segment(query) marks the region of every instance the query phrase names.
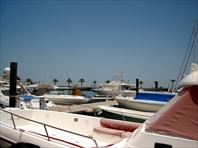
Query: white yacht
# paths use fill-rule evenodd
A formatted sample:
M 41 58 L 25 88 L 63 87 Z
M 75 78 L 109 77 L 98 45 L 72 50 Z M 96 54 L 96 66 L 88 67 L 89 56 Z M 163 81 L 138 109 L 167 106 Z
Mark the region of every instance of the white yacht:
M 105 84 L 101 84 L 99 88 L 94 89 L 94 90 L 98 95 L 105 96 L 110 96 L 125 95 L 125 96 L 128 95 L 126 96 L 130 95 L 130 96 L 135 94 L 135 90 L 131 90 L 135 88 L 135 85 L 128 83 L 127 83 L 123 81 L 112 81 L 110 82 Z
M 100 87 L 93 90 L 95 91 L 97 95 L 102 96 L 115 96 L 120 95 L 129 96 L 133 96 L 135 93 L 135 85 L 130 83 L 123 80 L 123 73 L 120 73 L 116 75 L 116 80 L 113 80 L 108 83 L 102 84 L 99 86 Z

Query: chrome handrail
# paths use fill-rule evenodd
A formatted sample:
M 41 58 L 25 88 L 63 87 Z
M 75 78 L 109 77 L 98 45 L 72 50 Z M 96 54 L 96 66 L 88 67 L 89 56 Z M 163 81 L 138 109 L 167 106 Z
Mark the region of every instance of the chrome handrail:
M 7 113 L 11 115 L 11 118 L 13 123 L 14 129 L 15 129 L 17 130 L 15 122 L 13 116 L 15 116 L 19 118 L 33 122 L 38 124 L 43 125 L 46 133 L 46 135 L 49 141 L 50 139 L 50 138 L 48 134 L 48 132 L 46 126 L 52 128 L 62 131 L 76 135 L 81 136 L 85 138 L 87 138 L 93 141 L 94 141 L 94 142 L 97 148 L 98 146 L 98 145 L 96 141 L 96 140 L 91 137 L 80 134 L 73 132 L 63 129 L 49 125 L 41 122 L 29 119 L 16 114 L 5 110 L 1 108 L 0 109 L 0 110 Z

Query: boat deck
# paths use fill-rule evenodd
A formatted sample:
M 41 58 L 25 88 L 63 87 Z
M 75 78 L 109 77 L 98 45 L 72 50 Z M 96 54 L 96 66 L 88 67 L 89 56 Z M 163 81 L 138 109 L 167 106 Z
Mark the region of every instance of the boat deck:
M 46 140 L 57 143 L 62 143 L 64 146 L 64 144 L 68 145 L 68 144 L 75 147 L 96 147 L 96 145 L 92 139 L 92 135 L 90 135 L 90 138 L 85 137 L 72 133 L 67 132 L 60 130 L 49 127 L 47 127 L 47 129 L 48 137 L 45 131 L 45 129 L 42 125 L 38 126 L 38 125 L 35 126 L 31 124 L 27 125 L 21 126 L 17 126 L 17 129 L 21 130 L 19 131 L 27 132 L 33 136 L 35 136 L 43 139 Z M 107 143 L 101 141 L 97 141 L 97 144 L 100 146 L 105 146 L 109 143 Z
M 22 132 L 27 133 L 38 138 L 42 138 L 44 140 L 57 143 L 64 145 L 69 145 L 73 147 L 105 147 L 109 146 L 118 142 L 122 139 L 127 137 L 132 132 L 125 132 L 121 130 L 112 129 L 101 127 L 97 127 L 93 129 L 93 131 L 92 135 L 88 135 L 84 136 L 76 134 L 77 133 L 68 132 L 50 127 L 46 127 L 46 131 L 43 125 L 40 125 L 36 123 L 32 123 L 30 124 L 29 124 L 21 126 L 17 126 L 17 129 Z M 102 128 L 106 129 L 104 131 L 102 130 L 101 132 L 101 128 Z M 95 139 L 96 143 L 95 143 L 93 139 Z

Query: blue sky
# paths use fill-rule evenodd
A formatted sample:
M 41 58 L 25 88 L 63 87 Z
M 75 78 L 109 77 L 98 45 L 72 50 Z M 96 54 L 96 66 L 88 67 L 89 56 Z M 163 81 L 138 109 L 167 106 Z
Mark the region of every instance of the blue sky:
M 190 37 L 194 23 L 193 21 L 198 18 L 198 1 L 196 0 L 133 0 L 72 0 L 40 0 L 32 1 L 18 0 L 1 0 L 0 29 L 0 50 L 1 62 L 0 66 L 1 74 L 5 67 L 9 66 L 11 61 L 18 63 L 18 75 L 23 79 L 30 78 L 35 81 L 50 82 L 55 78 L 64 83 L 69 76 L 74 83 L 78 83 L 79 79 L 83 77 L 88 85 L 95 80 L 100 84 L 107 80 L 111 80 L 116 73 L 124 72 L 124 79 L 129 80 L 134 84 L 136 78 L 143 80 L 145 85 L 149 86 L 153 85 L 153 81 L 159 80 L 159 86 L 168 86 L 169 79 L 177 79 L 179 71 Z

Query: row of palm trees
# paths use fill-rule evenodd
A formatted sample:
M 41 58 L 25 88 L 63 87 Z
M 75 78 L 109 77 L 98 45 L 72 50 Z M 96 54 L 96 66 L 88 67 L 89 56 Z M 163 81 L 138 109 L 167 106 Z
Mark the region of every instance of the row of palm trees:
M 29 84 L 33 84 L 33 83 L 32 79 L 28 78 L 25 80 L 26 84 L 31 85 Z M 68 84 L 69 88 L 73 82 L 69 77 L 66 81 L 66 83 Z M 85 83 L 85 81 L 82 77 L 79 81 L 82 87 L 83 83 Z M 59 83 L 58 79 L 54 78 L 56 79 L 53 79 L 54 86 L 55 85 L 57 85 L 58 81 Z M 96 85 L 97 81 L 94 80 L 93 83 L 94 87 Z M 106 83 L 109 83 L 111 81 L 107 80 Z
M 69 88 L 73 82 L 69 77 L 66 81 L 66 83 L 68 84 Z M 33 81 L 29 78 L 28 78 L 25 80 L 27 84 L 33 84 Z M 83 83 L 85 83 L 85 80 L 82 78 L 77 82 L 81 82 L 80 83 L 82 87 Z M 140 89 L 141 87 L 142 89 L 142 85 L 145 83 L 141 80 L 139 80 Z M 171 87 L 174 88 L 174 84 L 175 80 L 170 80 L 171 82 Z M 55 85 L 59 82 L 56 78 L 54 79 L 53 80 L 54 85 Z M 94 80 L 93 83 L 94 87 L 96 85 L 97 81 Z M 158 81 L 154 81 L 155 86 L 159 85 L 158 84 Z M 106 80 L 105 83 L 108 83 L 106 84 L 110 83 L 110 80 Z
M 73 81 L 69 78 L 65 81 L 68 83 L 68 87 L 72 86 L 71 85 L 72 82 L 73 84 Z M 82 77 L 79 81 L 82 87 L 83 83 L 85 83 L 85 81 Z M 53 79 L 54 84 L 55 86 L 58 82 L 58 80 L 57 79 Z M 94 87 L 96 85 L 97 81 L 93 81 Z

